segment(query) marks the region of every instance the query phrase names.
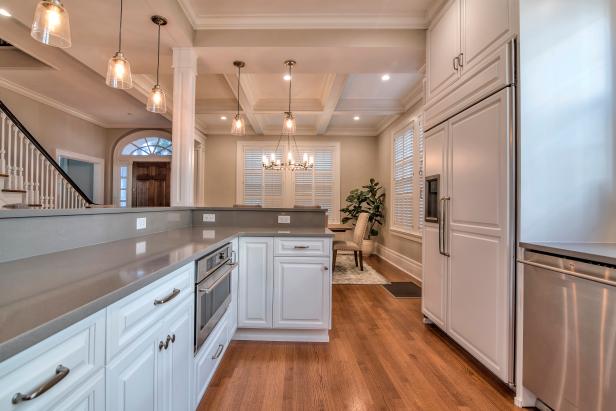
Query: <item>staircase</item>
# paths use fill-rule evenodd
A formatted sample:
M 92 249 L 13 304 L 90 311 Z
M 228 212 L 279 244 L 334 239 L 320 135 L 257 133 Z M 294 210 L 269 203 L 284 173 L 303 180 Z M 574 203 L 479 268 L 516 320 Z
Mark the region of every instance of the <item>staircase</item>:
M 7 108 L 0 100 L 0 209 L 67 209 L 86 208 L 92 206 L 92 202 L 82 191 L 49 154 Z

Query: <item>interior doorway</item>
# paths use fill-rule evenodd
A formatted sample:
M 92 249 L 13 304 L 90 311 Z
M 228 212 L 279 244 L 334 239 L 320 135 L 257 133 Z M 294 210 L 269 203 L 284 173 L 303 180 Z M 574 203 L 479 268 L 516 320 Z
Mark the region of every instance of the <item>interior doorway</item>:
M 103 159 L 59 149 L 56 149 L 56 160 L 60 166 L 86 195 L 96 204 L 104 204 L 104 161 Z
M 160 162 L 149 161 L 145 162 L 133 162 L 132 171 L 132 207 L 166 207 L 170 206 L 170 162 Z

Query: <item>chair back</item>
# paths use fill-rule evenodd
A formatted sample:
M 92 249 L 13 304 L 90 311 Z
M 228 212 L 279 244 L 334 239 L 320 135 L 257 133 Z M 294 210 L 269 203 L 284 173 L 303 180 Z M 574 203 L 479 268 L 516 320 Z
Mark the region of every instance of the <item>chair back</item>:
M 358 217 L 355 226 L 353 234 L 353 241 L 357 246 L 361 247 L 362 245 L 366 230 L 368 226 L 369 214 L 367 213 L 361 213 Z

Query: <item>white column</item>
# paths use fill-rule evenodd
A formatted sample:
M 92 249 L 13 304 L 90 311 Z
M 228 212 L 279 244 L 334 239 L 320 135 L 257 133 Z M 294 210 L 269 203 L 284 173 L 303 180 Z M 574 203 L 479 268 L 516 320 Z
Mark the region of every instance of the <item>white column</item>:
M 172 129 L 173 151 L 171 169 L 171 206 L 189 206 L 194 204 L 194 161 L 193 157 L 195 126 L 195 101 L 197 66 L 197 57 L 194 48 L 173 48 L 174 85 L 173 96 L 173 125 Z

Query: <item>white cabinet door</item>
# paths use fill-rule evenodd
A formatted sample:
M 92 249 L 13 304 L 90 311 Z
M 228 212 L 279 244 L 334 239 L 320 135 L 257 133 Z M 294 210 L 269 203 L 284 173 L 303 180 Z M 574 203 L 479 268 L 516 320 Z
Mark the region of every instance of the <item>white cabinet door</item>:
M 510 90 L 506 89 L 465 111 L 450 121 L 449 163 L 449 194 L 451 198 L 448 210 L 449 230 L 448 247 L 450 255 L 448 302 L 448 331 L 451 336 L 505 382 L 508 376 L 509 330 L 509 298 L 512 243 L 511 235 L 513 202 L 511 195 L 514 178 L 512 164 L 512 149 L 509 145 L 510 127 L 508 114 L 510 105 Z
M 447 280 L 448 258 L 441 253 L 441 237 L 443 233 L 440 229 L 442 222 L 436 223 L 426 222 L 424 225 L 422 254 L 423 252 L 422 305 L 423 313 L 432 321 L 444 328 L 446 324 Z M 439 180 L 438 196 L 439 200 L 439 209 L 438 218 L 441 219 L 440 213 L 442 203 L 440 199 L 447 196 L 447 157 L 448 125 L 446 123 L 431 130 L 425 134 L 424 150 L 425 156 L 425 174 L 427 178 L 438 176 Z
M 273 304 L 274 328 L 301 329 L 329 329 L 330 283 L 329 258 L 301 257 L 277 257 L 275 261 L 274 278 L 274 299 Z
M 232 339 L 238 326 L 238 289 L 239 267 L 236 267 L 231 274 L 231 300 L 229 309 L 228 320 L 228 327 L 229 339 Z M 232 243 L 232 247 L 234 259 L 234 262 L 238 262 L 239 254 L 239 239 L 235 238 Z
M 249 328 L 272 328 L 273 261 L 273 238 L 268 237 L 240 238 L 239 280 L 238 295 L 238 327 Z
M 460 28 L 461 14 L 461 0 L 450 0 L 436 17 L 427 32 L 427 71 L 428 69 L 426 92 L 428 101 L 457 80 L 459 76 L 459 72 L 454 66 L 454 58 L 460 54 L 461 44 L 461 32 Z
M 165 371 L 164 375 L 166 392 L 165 397 L 167 405 L 164 409 L 174 411 L 187 411 L 191 409 L 190 390 L 190 373 L 192 368 L 193 350 L 194 343 L 193 338 L 193 300 L 186 300 L 178 309 L 168 315 L 165 322 L 164 330 L 171 339 L 168 349 L 161 351 L 165 357 Z
M 49 407 L 45 407 L 46 410 L 55 411 L 103 411 L 106 409 L 105 404 L 105 372 L 102 368 L 92 377 L 78 386 L 69 394 L 65 397 L 62 397 L 56 404 Z
M 515 24 L 514 0 L 464 0 L 464 5 L 462 15 L 462 74 L 477 65 L 486 57 L 500 47 L 513 36 Z
M 128 347 L 117 356 L 107 368 L 106 375 L 106 397 L 107 409 L 117 411 L 151 410 L 162 411 L 164 389 L 164 360 L 163 351 L 159 351 L 159 344 L 162 338 L 163 332 L 162 323 L 153 326 L 137 341 Z

